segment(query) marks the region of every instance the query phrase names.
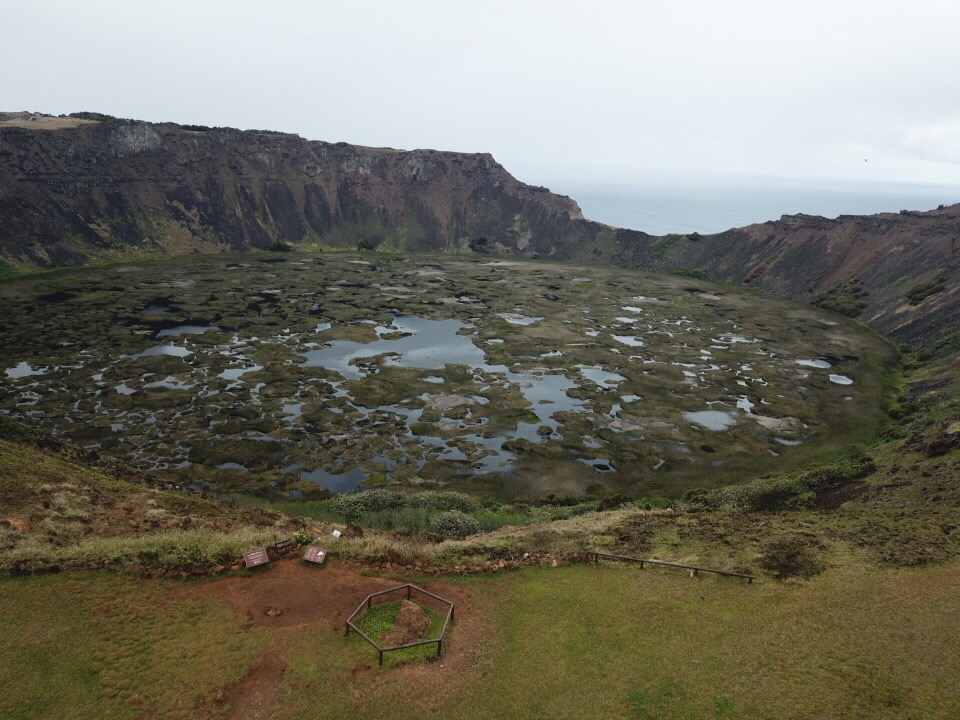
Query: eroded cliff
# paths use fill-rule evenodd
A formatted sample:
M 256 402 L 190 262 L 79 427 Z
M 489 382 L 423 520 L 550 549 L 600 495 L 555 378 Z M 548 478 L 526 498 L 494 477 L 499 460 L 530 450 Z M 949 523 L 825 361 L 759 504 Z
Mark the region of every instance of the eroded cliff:
M 518 181 L 489 155 L 420 150 L 408 151 L 305 140 L 295 135 L 122 120 L 9 113 L 0 117 L 0 256 L 22 266 L 46 267 L 146 255 L 267 248 L 278 241 L 309 248 L 366 246 L 399 251 L 469 251 L 471 242 L 485 237 L 490 253 L 642 267 L 729 282 L 820 305 L 860 318 L 899 341 L 921 347 L 960 329 L 960 204 L 928 212 L 839 217 L 834 220 L 800 214 L 704 237 L 654 236 L 585 220 L 574 200 Z

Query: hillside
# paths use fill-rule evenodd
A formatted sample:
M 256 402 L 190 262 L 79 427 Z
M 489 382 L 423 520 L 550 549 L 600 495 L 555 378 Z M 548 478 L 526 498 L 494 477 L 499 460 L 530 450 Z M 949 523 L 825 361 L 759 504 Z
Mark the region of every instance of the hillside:
M 403 151 L 306 140 L 291 134 L 117 120 L 95 121 L 9 114 L 0 125 L 0 231 L 2 255 L 15 262 L 41 266 L 57 266 L 140 253 L 172 254 L 265 248 L 275 241 L 354 247 L 359 239 L 388 248 L 424 251 L 465 249 L 470 239 L 486 234 L 499 237 L 510 249 L 524 249 L 531 240 L 562 233 L 571 220 L 582 217 L 574 201 L 516 181 L 489 155 L 416 150 Z
M 356 246 L 359 240 L 384 250 L 429 251 L 469 251 L 471 241 L 488 237 L 490 251 L 502 254 L 620 265 L 700 275 L 818 304 L 861 319 L 900 342 L 919 347 L 960 328 L 956 279 L 960 263 L 960 204 L 928 212 L 826 218 L 797 215 L 691 240 L 687 235 L 657 237 L 585 220 L 574 200 L 516 180 L 489 155 L 420 150 L 408 151 L 305 140 L 290 134 L 111 119 L 93 114 L 64 118 L 25 113 L 0 113 L 0 257 L 21 268 L 62 266 L 151 254 L 237 251 L 266 248 L 278 241 L 315 249 Z
M 382 717 L 406 707 L 425 718 L 957 718 L 960 705 L 960 522 L 960 359 L 955 284 L 960 206 L 925 213 L 831 220 L 798 216 L 709 236 L 650 236 L 586 221 L 573 201 L 520 183 L 486 155 L 360 148 L 272 133 L 78 117 L 0 114 L 0 503 L 0 716 L 20 718 Z M 343 623 L 366 595 L 412 582 L 457 604 L 442 648 L 429 645 L 378 655 Z M 751 579 L 591 560 L 591 550 L 751 574 Z M 708 280 L 721 280 L 804 301 L 859 318 L 921 350 L 903 354 L 852 319 Z M 398 628 L 401 602 L 370 605 L 358 622 L 382 641 Z M 367 492 L 332 495 L 320 486 L 360 459 Z M 272 566 L 242 570 L 243 552 L 268 547 Z M 330 551 L 322 568 L 297 561 L 308 542 Z M 357 248 L 358 239 L 385 250 L 426 250 L 436 254 L 316 252 Z M 279 240 L 301 252 L 229 253 L 265 249 Z M 48 273 L 21 270 L 123 261 Z

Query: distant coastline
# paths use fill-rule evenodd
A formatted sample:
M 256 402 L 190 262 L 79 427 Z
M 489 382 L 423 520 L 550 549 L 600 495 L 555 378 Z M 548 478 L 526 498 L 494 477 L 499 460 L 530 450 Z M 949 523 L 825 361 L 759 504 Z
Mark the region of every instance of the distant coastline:
M 834 218 L 840 215 L 865 215 L 903 210 L 924 211 L 960 202 L 960 185 L 952 186 L 881 184 L 851 184 L 830 187 L 740 184 L 727 186 L 694 185 L 683 187 L 677 185 L 654 187 L 583 185 L 568 184 L 551 187 L 554 191 L 569 195 L 577 201 L 586 218 L 615 226 L 638 230 L 656 235 L 697 231 L 703 234 L 721 232 L 732 228 L 779 219 L 782 215 L 802 213 Z

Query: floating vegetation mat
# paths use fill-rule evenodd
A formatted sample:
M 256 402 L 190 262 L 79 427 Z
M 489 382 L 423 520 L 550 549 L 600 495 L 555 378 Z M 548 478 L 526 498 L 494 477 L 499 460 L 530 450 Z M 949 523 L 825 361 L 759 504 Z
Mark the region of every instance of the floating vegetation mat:
M 380 485 L 446 486 L 504 497 L 576 496 L 600 490 L 666 495 L 789 467 L 872 434 L 881 416 L 895 354 L 884 341 L 855 322 L 808 307 L 686 278 L 610 268 L 428 256 L 327 254 L 207 256 L 42 274 L 0 283 L 0 411 L 156 473 L 178 476 L 185 483 L 228 490 L 266 488 L 291 496 Z

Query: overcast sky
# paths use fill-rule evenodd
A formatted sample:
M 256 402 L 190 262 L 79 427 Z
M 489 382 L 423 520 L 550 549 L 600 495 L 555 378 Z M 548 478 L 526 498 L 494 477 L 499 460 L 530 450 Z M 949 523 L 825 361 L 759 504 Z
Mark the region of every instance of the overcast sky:
M 615 184 L 708 183 L 732 177 L 770 177 L 809 182 L 841 181 L 960 184 L 960 1 L 672 0 L 621 2 L 454 2 L 179 1 L 139 2 L 0 0 L 0 109 L 65 113 L 84 109 L 149 120 L 285 130 L 310 138 L 380 146 L 490 152 L 520 180 L 549 186 L 606 182 Z

